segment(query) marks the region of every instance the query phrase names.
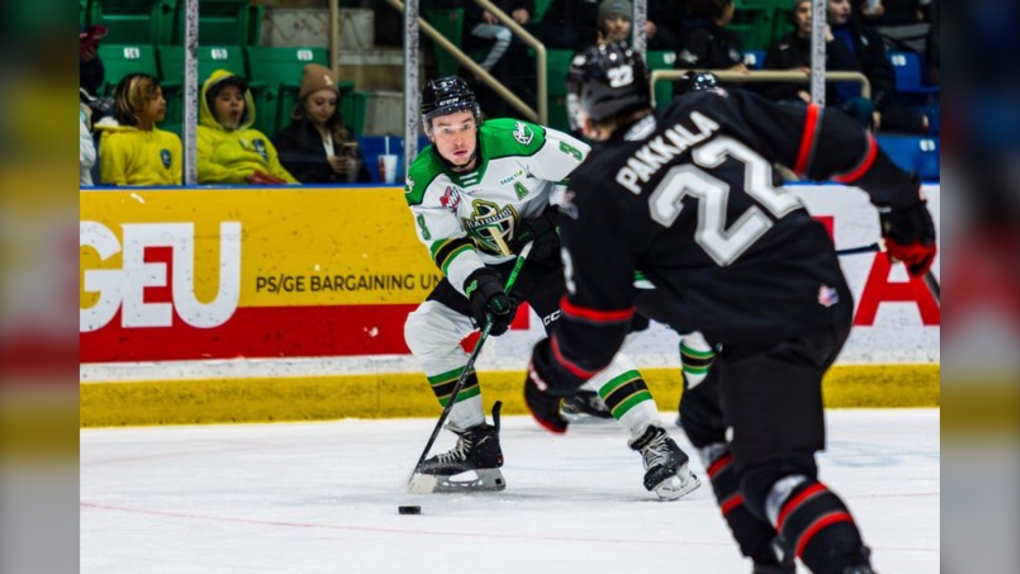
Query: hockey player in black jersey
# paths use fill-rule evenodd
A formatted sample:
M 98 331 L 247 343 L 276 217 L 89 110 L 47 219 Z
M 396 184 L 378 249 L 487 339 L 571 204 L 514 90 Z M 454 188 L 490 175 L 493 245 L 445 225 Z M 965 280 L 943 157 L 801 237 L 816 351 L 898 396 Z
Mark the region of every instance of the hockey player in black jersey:
M 821 380 L 850 332 L 853 302 L 830 239 L 822 225 L 811 218 L 799 200 L 781 186 L 774 164 L 782 164 L 812 180 L 835 180 L 864 189 L 877 209 L 889 257 L 903 261 L 912 277 L 923 276 L 936 255 L 934 227 L 916 178 L 895 167 L 867 132 L 842 114 L 813 106 L 779 106 L 754 95 L 715 88 L 682 94 L 657 117 L 652 115 L 648 72 L 642 60 L 624 45 L 610 43 L 574 57 L 568 81 L 568 103 L 576 129 L 601 144 L 572 176 L 562 225 L 563 255 L 568 294 L 561 303 L 561 320 L 535 348 L 525 388 L 532 409 L 553 405 L 606 365 L 617 352 L 635 308 L 681 333 L 700 331 L 719 352 L 706 380 L 684 391 L 681 408 L 684 430 L 701 454 L 721 510 L 743 554 L 753 560 L 755 573 L 794 573 L 794 555 L 813 572 L 829 574 L 871 574 L 869 552 L 844 501 L 819 481 L 814 453 L 825 448 Z M 638 268 L 656 288 L 635 294 L 630 280 Z

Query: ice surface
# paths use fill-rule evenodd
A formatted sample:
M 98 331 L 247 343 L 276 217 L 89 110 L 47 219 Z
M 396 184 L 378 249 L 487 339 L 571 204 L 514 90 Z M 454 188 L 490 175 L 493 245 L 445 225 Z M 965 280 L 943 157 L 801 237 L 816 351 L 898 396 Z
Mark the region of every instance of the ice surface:
M 80 439 L 80 571 L 97 573 L 258 572 L 543 574 L 677 572 L 696 574 L 748 574 L 751 566 L 740 557 L 712 497 L 710 486 L 695 455 L 693 465 L 706 484 L 678 502 L 660 502 L 643 489 L 641 458 L 626 446 L 626 432 L 611 422 L 576 424 L 563 436 L 550 435 L 526 417 L 504 417 L 501 436 L 508 489 L 498 494 L 407 495 L 405 483 L 435 420 L 349 420 L 337 422 L 81 430 Z M 829 450 L 820 456 L 821 478 L 848 501 L 881 574 L 938 573 L 940 549 L 940 453 L 939 410 L 848 410 L 828 412 Z M 421 516 L 398 515 L 398 505 L 422 505 Z M 447 450 L 454 437 L 445 431 L 432 451 Z M 692 452 L 681 430 L 667 425 L 682 447 Z

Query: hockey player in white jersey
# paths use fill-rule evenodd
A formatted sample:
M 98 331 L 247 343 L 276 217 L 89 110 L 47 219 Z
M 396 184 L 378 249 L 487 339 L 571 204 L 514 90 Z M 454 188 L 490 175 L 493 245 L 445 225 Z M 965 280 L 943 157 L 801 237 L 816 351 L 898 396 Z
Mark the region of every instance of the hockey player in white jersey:
M 405 339 L 412 353 L 418 359 L 440 404 L 445 406 L 468 358 L 459 343 L 491 317 L 491 336 L 506 333 L 520 301 L 526 301 L 537 312 L 547 330 L 560 316 L 559 304 L 565 290 L 553 197 L 558 185 L 586 158 L 588 145 L 564 133 L 527 122 L 510 119 L 484 120 L 474 95 L 462 78 L 451 76 L 430 81 L 422 91 L 421 114 L 425 132 L 432 144 L 419 154 L 410 167 L 405 192 L 418 236 L 445 277 L 405 322 Z M 688 457 L 664 429 L 656 406 L 641 375 L 625 356 L 620 355 L 592 381 L 608 412 L 631 432 L 630 447 L 641 454 L 645 468 L 644 487 L 666 500 L 676 500 L 701 485 L 688 466 Z M 470 372 L 450 411 L 448 428 L 459 436 L 456 448 L 425 460 L 417 472 L 437 476 L 437 491 L 500 490 L 506 487 L 500 469 L 503 459 L 499 441 L 499 412 L 493 411 L 493 425 L 486 424 L 477 376 Z M 560 404 L 555 411 L 537 410 L 526 395 L 525 399 L 535 419 L 548 430 L 562 434 L 568 426 Z M 529 241 L 533 248 L 509 293 L 503 289 L 517 255 Z M 465 481 L 457 476 L 472 470 L 475 477 Z

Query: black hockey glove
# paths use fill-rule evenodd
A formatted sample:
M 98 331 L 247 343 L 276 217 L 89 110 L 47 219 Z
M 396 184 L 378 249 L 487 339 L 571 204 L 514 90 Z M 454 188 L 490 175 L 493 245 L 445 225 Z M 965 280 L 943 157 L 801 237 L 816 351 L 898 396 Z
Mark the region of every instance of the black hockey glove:
M 895 261 L 903 261 L 911 277 L 923 277 L 929 270 L 937 253 L 934 224 L 924 199 L 906 207 L 897 207 L 885 206 L 879 207 L 880 225 L 888 256 Z
M 561 416 L 561 404 L 564 397 L 573 395 L 577 389 L 564 386 L 554 386 L 550 384 L 552 372 L 550 365 L 550 338 L 544 338 L 536 344 L 528 367 L 525 385 L 525 402 L 531 414 L 541 426 L 553 433 L 565 433 L 569 422 Z
M 470 274 L 465 283 L 465 294 L 470 302 L 474 321 L 479 328 L 483 327 L 490 315 L 492 319 L 492 327 L 489 334 L 493 336 L 500 336 L 507 331 L 516 311 L 516 301 L 510 298 L 504 290 L 502 279 L 498 272 L 488 267 L 483 267 Z
M 560 240 L 556 223 L 558 211 L 551 207 L 536 218 L 522 220 L 517 227 L 513 236 L 508 245 L 512 252 L 519 253 L 528 242 L 534 242 L 529 258 L 536 261 L 544 260 L 554 256 L 558 256 L 560 248 Z

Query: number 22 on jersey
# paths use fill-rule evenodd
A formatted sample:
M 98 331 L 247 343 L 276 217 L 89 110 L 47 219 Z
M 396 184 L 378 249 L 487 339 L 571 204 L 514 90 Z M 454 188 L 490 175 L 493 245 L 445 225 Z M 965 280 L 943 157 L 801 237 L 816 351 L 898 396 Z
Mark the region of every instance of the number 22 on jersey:
M 691 154 L 693 164 L 677 165 L 668 171 L 649 198 L 650 214 L 655 221 L 666 227 L 671 227 L 683 210 L 682 200 L 688 196 L 698 199 L 698 217 L 695 240 L 719 266 L 728 266 L 772 227 L 773 221 L 758 206 L 752 205 L 735 221 L 727 227 L 727 208 L 732 186 L 704 171 L 718 167 L 729 157 L 744 163 L 743 192 L 750 196 L 777 220 L 802 206 L 801 200 L 786 190 L 772 185 L 773 168 L 766 159 L 742 143 L 729 137 L 717 137 L 694 149 Z

